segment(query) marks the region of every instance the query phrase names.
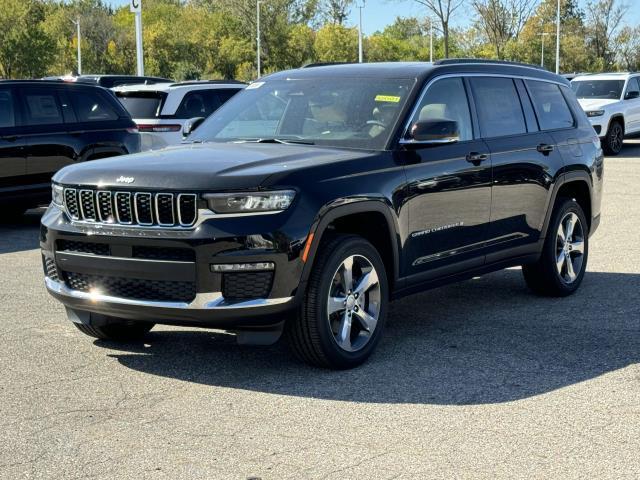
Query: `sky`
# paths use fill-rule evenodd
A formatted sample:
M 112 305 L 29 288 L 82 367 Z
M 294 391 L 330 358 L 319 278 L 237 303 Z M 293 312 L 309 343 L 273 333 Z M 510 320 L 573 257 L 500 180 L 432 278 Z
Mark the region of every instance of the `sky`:
M 363 31 L 365 35 L 369 35 L 377 31 L 381 31 L 386 26 L 390 24 L 399 16 L 406 17 L 413 16 L 422 17 L 426 16 L 427 10 L 425 6 L 418 3 L 414 0 L 365 0 L 365 6 L 362 12 L 363 16 Z M 452 22 L 453 26 L 459 26 L 467 24 L 471 21 L 471 16 L 466 12 L 470 9 L 463 7 L 458 11 L 456 11 L 452 17 Z M 625 23 L 632 26 L 640 23 L 640 9 L 636 8 L 630 8 L 625 19 Z M 353 8 L 347 22 L 351 25 L 358 25 L 358 8 Z M 105 0 L 110 4 L 117 7 L 123 5 L 128 4 L 130 0 Z M 628 6 L 632 4 L 638 0 L 625 0 Z M 583 8 L 586 4 L 587 0 L 583 0 L 579 2 Z

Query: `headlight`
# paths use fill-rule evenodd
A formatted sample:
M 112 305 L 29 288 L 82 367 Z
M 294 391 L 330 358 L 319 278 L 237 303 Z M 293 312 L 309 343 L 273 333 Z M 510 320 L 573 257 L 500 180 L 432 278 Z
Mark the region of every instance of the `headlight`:
M 52 184 L 52 202 L 56 205 L 60 207 L 64 207 L 64 190 L 62 186 L 56 184 Z
M 291 190 L 285 190 L 283 191 L 256 192 L 221 194 L 206 194 L 203 196 L 208 202 L 209 208 L 216 213 L 223 214 L 264 213 L 271 212 L 277 212 L 285 210 L 289 207 L 295 196 L 295 192 Z
M 596 117 L 604 115 L 605 110 L 594 110 L 592 111 L 587 111 L 586 113 L 588 117 Z

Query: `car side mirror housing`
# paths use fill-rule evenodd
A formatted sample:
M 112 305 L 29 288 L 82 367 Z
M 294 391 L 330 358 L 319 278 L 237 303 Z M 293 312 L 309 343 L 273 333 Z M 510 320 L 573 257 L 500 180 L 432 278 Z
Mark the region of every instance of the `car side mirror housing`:
M 636 99 L 640 97 L 640 91 L 628 91 L 625 96 L 625 100 L 634 99 Z
M 421 120 L 414 123 L 411 127 L 407 139 L 409 143 L 424 145 L 438 145 L 458 142 L 460 138 L 459 126 L 457 121 L 446 119 L 430 119 L 428 120 Z
M 183 126 L 182 131 L 183 138 L 188 137 L 205 119 L 205 117 L 194 117 L 189 119 L 185 122 Z

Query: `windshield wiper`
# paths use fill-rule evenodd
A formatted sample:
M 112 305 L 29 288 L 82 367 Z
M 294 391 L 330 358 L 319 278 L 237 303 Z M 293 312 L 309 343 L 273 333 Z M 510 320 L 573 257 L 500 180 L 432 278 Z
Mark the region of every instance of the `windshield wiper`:
M 313 145 L 315 144 L 312 140 L 296 139 L 272 138 L 258 138 L 256 139 L 247 139 L 239 140 L 233 143 L 268 143 L 291 144 Z

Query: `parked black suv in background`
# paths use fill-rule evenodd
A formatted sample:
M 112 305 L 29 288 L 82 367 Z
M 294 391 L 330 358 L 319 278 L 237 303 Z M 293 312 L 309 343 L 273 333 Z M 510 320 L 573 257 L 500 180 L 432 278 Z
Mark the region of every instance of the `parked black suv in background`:
M 29 208 L 51 200 L 51 176 L 62 167 L 88 160 L 139 152 L 140 148 L 140 137 L 130 116 L 110 91 L 97 86 L 45 81 L 0 81 L 0 202 L 5 220 L 10 213 L 14 216 Z
M 586 271 L 589 237 L 599 224 L 604 160 L 600 143 L 564 78 L 540 69 L 510 63 L 450 61 L 434 63 L 392 63 L 326 66 L 288 71 L 262 78 L 231 99 L 195 132 L 192 145 L 70 167 L 54 176 L 54 202 L 42 219 L 41 242 L 47 289 L 67 307 L 68 316 L 82 332 L 98 338 L 125 339 L 145 334 L 156 323 L 222 328 L 238 332 L 239 343 L 273 343 L 284 329 L 294 352 L 309 363 L 332 368 L 349 368 L 366 360 L 382 335 L 390 300 L 416 291 L 511 266 L 522 265 L 526 283 L 539 294 L 562 296 L 575 292 Z M 430 305 L 416 304 L 415 309 L 428 309 Z
M 124 85 L 144 84 L 149 85 L 159 83 L 175 82 L 173 80 L 161 77 L 138 76 L 132 75 L 119 75 L 115 74 L 101 75 L 88 74 L 90 75 L 70 76 L 57 76 L 44 78 L 44 80 L 54 80 L 90 84 L 100 86 L 106 88 L 111 88 Z

